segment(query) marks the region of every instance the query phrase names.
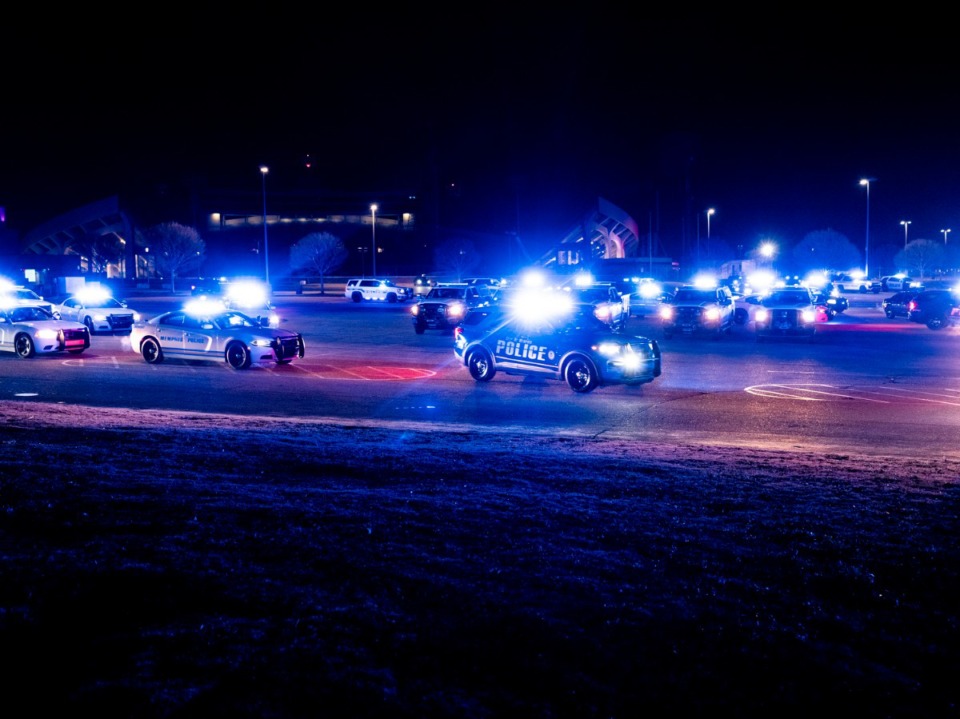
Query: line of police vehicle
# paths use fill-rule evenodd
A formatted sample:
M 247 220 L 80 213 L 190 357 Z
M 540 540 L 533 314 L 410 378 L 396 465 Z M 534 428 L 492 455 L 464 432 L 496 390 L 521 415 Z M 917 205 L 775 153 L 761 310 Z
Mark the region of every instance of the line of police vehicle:
M 409 316 L 417 335 L 433 329 L 452 332 L 455 356 L 477 382 L 489 382 L 497 373 L 545 377 L 563 381 L 578 394 L 609 384 L 641 385 L 651 382 L 662 374 L 662 353 L 657 339 L 627 334 L 627 318 L 655 314 L 665 340 L 681 334 L 720 338 L 738 324 L 752 326 L 757 342 L 772 338 L 814 338 L 818 325 L 844 311 L 849 303 L 830 282 L 815 286 L 795 281 L 736 295 L 725 284 L 696 282 L 668 289 L 648 278 L 632 282 L 632 292 L 621 293 L 613 283 L 596 282 L 580 274 L 555 285 L 525 281 L 509 284 L 495 278 L 472 278 L 458 283 L 432 283 L 425 294 L 394 292 L 398 286 L 388 280 L 378 280 L 369 301 L 411 301 Z M 0 291 L 0 348 L 24 358 L 46 353 L 80 354 L 90 346 L 90 337 L 97 332 L 130 331 L 130 347 L 151 365 L 168 358 L 221 361 L 238 370 L 257 364 L 288 364 L 306 355 L 303 335 L 279 327 L 279 319 L 262 282 L 221 283 L 214 297 L 198 287 L 187 305 L 146 320 L 122 302 L 92 286 L 55 304 L 18 287 Z M 934 329 L 960 323 L 960 290 L 924 290 L 931 302 L 910 304 L 907 316 Z M 356 303 L 355 288 L 348 285 L 344 295 Z

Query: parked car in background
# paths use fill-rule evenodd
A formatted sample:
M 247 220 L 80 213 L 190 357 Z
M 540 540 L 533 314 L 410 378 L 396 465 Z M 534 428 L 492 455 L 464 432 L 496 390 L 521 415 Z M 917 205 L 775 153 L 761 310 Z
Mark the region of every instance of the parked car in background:
M 468 285 L 461 283 L 445 283 L 434 286 L 426 296 L 420 298 L 410 308 L 412 323 L 416 334 L 423 334 L 427 329 L 436 330 L 452 330 L 465 316 L 469 308 L 491 303 L 494 299 L 496 291 L 485 285 Z
M 83 288 L 73 295 L 67 297 L 54 308 L 54 314 L 58 314 L 63 319 L 78 322 L 85 325 L 92 334 L 99 332 L 129 331 L 135 321 L 140 319 L 139 313 L 128 307 L 126 303 L 115 298 L 106 289 L 91 286 Z
M 430 289 L 436 285 L 437 281 L 433 278 L 431 278 L 424 274 L 421 274 L 414 279 L 413 288 L 414 297 L 424 296 L 429 293 Z
M 704 335 L 717 338 L 731 331 L 734 323 L 735 304 L 729 288 L 725 286 L 702 287 L 695 285 L 685 285 L 678 288 L 674 295 L 666 298 L 661 305 L 660 310 L 661 325 L 665 338 L 670 339 L 677 333 L 685 335 Z
M 359 304 L 365 301 L 395 303 L 413 299 L 414 293 L 412 288 L 396 285 L 392 280 L 371 278 L 354 278 L 348 280 L 345 286 L 344 296 Z
M 939 289 L 932 289 L 919 292 L 911 299 L 908 305 L 908 317 L 910 321 L 921 323 L 934 330 L 942 329 L 948 326 L 960 323 L 960 294 L 957 290 Z
M 893 319 L 898 317 L 909 318 L 909 302 L 919 293 L 916 289 L 897 292 L 886 298 L 881 303 L 886 318 Z
M 71 354 L 80 354 L 90 346 L 90 331 L 85 325 L 73 321 L 60 319 L 45 307 L 4 303 L 0 299 L 0 350 L 14 353 L 21 358 L 30 358 L 38 354 L 45 354 L 65 352 Z
M 836 273 L 832 275 L 831 279 L 841 293 L 852 291 L 863 293 L 871 292 L 874 293 L 879 293 L 881 289 L 881 283 L 879 279 L 870 279 L 865 277 L 842 273 Z
M 6 280 L 0 280 L 0 297 L 2 297 L 6 305 L 15 304 L 19 306 L 36 306 L 41 307 L 49 311 L 53 312 L 53 303 L 45 299 L 32 290 L 21 285 L 16 285 Z
M 775 337 L 799 337 L 812 339 L 816 332 L 817 321 L 825 321 L 828 317 L 824 309 L 818 309 L 813 294 L 809 288 L 804 286 L 792 286 L 775 289 L 761 299 L 754 321 L 755 338 L 758 342 Z
M 654 278 L 644 277 L 626 279 L 615 284 L 623 296 L 628 299 L 629 315 L 638 317 L 657 316 L 661 305 L 668 295 L 662 283 Z
M 905 274 L 898 274 L 881 278 L 881 289 L 887 291 L 903 291 L 912 289 L 919 292 L 923 287 L 923 282 L 919 279 L 907 277 Z
M 811 288 L 814 303 L 825 311 L 827 315 L 827 319 L 834 319 L 840 314 L 849 309 L 849 300 L 836 289 L 832 283 L 828 283 L 824 287 Z
M 563 287 L 560 291 L 568 295 L 573 303 L 581 303 L 593 306 L 596 317 L 616 331 L 624 329 L 629 315 L 629 306 L 617 288 L 610 283 L 596 283 L 592 285 Z

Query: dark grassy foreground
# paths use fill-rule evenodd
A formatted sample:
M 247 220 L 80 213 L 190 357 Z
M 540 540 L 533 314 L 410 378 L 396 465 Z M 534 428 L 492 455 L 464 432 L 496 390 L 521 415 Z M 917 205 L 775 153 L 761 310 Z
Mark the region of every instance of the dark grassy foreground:
M 5 716 L 188 717 L 639 717 L 681 712 L 746 717 L 814 716 L 957 717 L 960 669 L 960 457 L 956 453 L 920 464 L 883 456 L 855 457 L 695 446 L 664 447 L 572 437 L 512 437 L 241 420 L 202 415 L 176 416 L 0 402 L 0 441 L 5 457 L 0 485 L 0 641 L 6 661 L 2 684 Z

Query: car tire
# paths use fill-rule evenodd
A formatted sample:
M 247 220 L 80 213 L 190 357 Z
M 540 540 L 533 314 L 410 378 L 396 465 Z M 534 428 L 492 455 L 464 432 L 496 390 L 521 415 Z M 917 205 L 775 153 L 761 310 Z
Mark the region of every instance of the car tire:
M 389 293 L 387 296 L 387 302 L 392 304 L 397 302 L 398 298 L 396 294 L 394 293 Z
M 420 335 L 424 334 L 425 330 L 426 329 L 424 325 L 420 324 L 415 324 L 414 326 L 415 334 Z
M 95 332 L 92 319 L 88 316 L 84 318 L 84 325 L 87 327 L 90 334 L 93 335 Z
M 227 346 L 225 353 L 225 361 L 231 368 L 239 370 L 249 367 L 251 363 L 251 354 L 248 348 L 242 342 L 233 342 Z
M 749 317 L 749 313 L 745 309 L 741 308 L 736 308 L 734 315 L 734 319 L 735 323 L 739 325 L 743 325 L 747 323 Z
M 488 382 L 495 376 L 496 372 L 493 362 L 488 352 L 485 349 L 479 348 L 471 351 L 467 357 L 467 366 L 470 374 L 473 379 L 479 382 Z
M 599 372 L 593 362 L 585 357 L 575 356 L 566 363 L 563 372 L 564 380 L 573 391 L 579 393 L 589 393 L 599 385 L 600 379 Z
M 942 329 L 948 324 L 945 316 L 938 314 L 934 314 L 926 322 L 927 327 L 932 330 L 938 330 Z
M 886 310 L 885 313 L 887 318 L 890 319 L 894 319 L 895 315 L 895 313 L 889 310 Z
M 351 300 L 352 299 L 354 303 L 359 303 L 363 300 L 363 296 L 362 293 L 358 292 L 354 292 L 351 296 Z
M 20 334 L 15 337 L 14 344 L 15 353 L 19 357 L 25 359 L 33 357 L 35 353 L 35 346 L 31 337 L 27 334 Z
M 141 344 L 140 350 L 143 358 L 149 364 L 156 364 L 163 361 L 163 353 L 158 341 L 153 338 L 146 338 Z

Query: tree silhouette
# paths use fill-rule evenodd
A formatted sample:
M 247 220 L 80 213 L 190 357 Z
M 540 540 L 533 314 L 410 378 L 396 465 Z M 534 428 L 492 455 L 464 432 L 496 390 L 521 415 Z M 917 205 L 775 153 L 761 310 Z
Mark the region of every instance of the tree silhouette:
M 148 247 L 156 267 L 162 273 L 169 272 L 171 280 L 171 291 L 176 291 L 174 278 L 185 269 L 193 267 L 199 268 L 205 254 L 205 243 L 196 229 L 174 222 L 160 223 L 148 229 L 143 233 L 143 244 Z
M 910 275 L 921 279 L 931 275 L 934 270 L 942 268 L 946 260 L 946 253 L 942 243 L 922 239 L 909 242 L 905 248 L 898 253 L 895 259 L 898 267 L 906 268 Z
M 290 265 L 293 270 L 302 269 L 312 269 L 320 276 L 320 294 L 324 295 L 324 276 L 341 266 L 347 257 L 348 253 L 341 239 L 329 233 L 311 233 L 302 238 L 290 248 Z
M 472 241 L 464 239 L 455 239 L 444 242 L 435 249 L 435 264 L 441 271 L 456 275 L 457 281 L 461 280 L 464 275 L 469 273 L 479 264 L 480 258 Z
M 810 232 L 799 242 L 793 247 L 793 257 L 797 264 L 797 270 L 802 274 L 815 270 L 837 270 L 846 271 L 860 265 L 862 261 L 862 256 L 858 248 L 851 243 L 845 235 L 834 230 L 829 229 Z

